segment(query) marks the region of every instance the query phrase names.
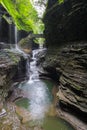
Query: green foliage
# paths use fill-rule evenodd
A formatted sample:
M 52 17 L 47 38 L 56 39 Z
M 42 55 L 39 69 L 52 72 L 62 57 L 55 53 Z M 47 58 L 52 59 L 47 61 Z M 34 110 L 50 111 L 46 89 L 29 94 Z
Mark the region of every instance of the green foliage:
M 35 38 L 34 41 L 35 43 L 40 44 L 44 44 L 45 40 L 45 38 Z
M 36 24 L 35 34 L 42 34 L 44 30 L 44 28 L 45 28 L 43 23 L 41 19 L 40 18 Z
M 40 20 L 39 19 L 36 26 L 37 28 L 35 33 L 38 34 L 43 34 L 44 28 L 45 28 L 43 22 Z M 39 44 L 41 43 L 42 45 L 45 41 L 45 39 L 44 38 L 36 38 L 35 37 L 34 42 Z
M 6 16 L 7 15 L 3 15 L 3 18 L 10 24 L 12 24 L 12 19 L 11 18 Z
M 31 31 L 36 32 L 37 28 L 36 29 L 36 24 L 38 20 L 38 16 L 36 11 L 32 5 L 30 1 L 31 0 L 2 0 L 1 3 L 3 6 L 8 12 L 12 17 L 13 19 L 13 21 L 16 25 L 19 30 Z
M 63 3 L 65 1 L 63 0 L 58 0 L 59 4 Z

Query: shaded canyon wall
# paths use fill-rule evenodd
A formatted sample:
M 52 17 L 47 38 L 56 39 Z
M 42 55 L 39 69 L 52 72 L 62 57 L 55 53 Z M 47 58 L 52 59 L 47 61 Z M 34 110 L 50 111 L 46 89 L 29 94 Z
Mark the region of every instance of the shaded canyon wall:
M 48 2 L 48 6 L 45 13 L 44 20 L 43 20 L 45 24 L 45 31 L 44 31 L 46 39 L 46 43 L 48 48 L 48 51 L 43 64 L 43 69 L 55 77 L 53 77 L 59 84 L 59 90 L 58 94 L 60 106 L 62 106 L 64 110 L 67 106 L 68 110 L 69 108 L 74 112 L 75 110 L 77 114 L 81 116 L 83 115 L 84 120 L 87 119 L 87 19 L 87 1 L 85 0 L 65 0 L 63 3 L 59 4 L 57 0 L 53 1 L 55 2 L 49 0 Z

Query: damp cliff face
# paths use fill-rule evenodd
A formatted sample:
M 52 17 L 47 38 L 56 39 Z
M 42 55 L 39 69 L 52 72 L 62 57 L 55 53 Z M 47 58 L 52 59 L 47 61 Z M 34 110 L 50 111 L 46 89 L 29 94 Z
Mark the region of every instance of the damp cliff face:
M 48 3 L 49 7 L 48 5 L 44 18 L 45 28 L 45 34 L 48 51 L 46 56 L 43 65 L 44 70 L 49 74 L 47 75 L 51 75 L 51 78 L 55 80 L 59 83 L 59 90 L 57 94 L 58 98 L 58 101 L 61 107 L 62 108 L 68 111 L 70 108 L 71 113 L 77 112 L 75 114 L 79 116 L 80 119 L 80 116 L 82 120 L 86 120 L 87 118 L 87 24 L 86 20 L 87 12 L 86 6 L 87 8 L 87 1 L 83 0 L 77 1 L 79 0 L 66 0 L 64 3 L 58 4 L 58 0 L 53 3 L 49 0 Z
M 26 63 L 27 59 L 25 58 L 24 57 L 22 54 L 15 53 L 9 50 L 0 50 L 0 98 L 4 99 L 3 100 L 8 96 L 8 92 L 11 87 L 12 83 L 15 81 L 17 81 L 21 79 L 22 77 L 22 80 L 25 76 L 26 78 Z
M 59 82 L 59 90 L 58 95 L 60 102 L 67 106 L 70 105 L 74 108 L 74 107 L 78 109 L 83 112 L 87 113 L 87 79 L 86 81 L 87 77 L 87 44 L 81 43 L 79 45 L 75 45 L 76 43 L 75 44 L 70 46 L 68 45 L 60 50 L 56 48 L 54 53 L 51 53 L 52 50 L 49 50 L 46 57 L 46 60 L 43 65 L 44 70 L 48 72 L 51 76 L 53 80 L 54 79 Z M 72 42 L 71 44 L 73 44 Z
M 58 46 L 65 42 L 72 41 L 76 41 L 87 40 L 87 24 L 86 20 L 87 12 L 87 1 L 85 0 L 65 0 L 65 2 L 60 4 L 58 4 L 58 0 L 56 0 L 53 2 L 49 0 L 48 2 L 48 6 L 44 17 L 45 29 L 45 34 L 47 45 L 47 46 L 51 46 L 58 45 Z

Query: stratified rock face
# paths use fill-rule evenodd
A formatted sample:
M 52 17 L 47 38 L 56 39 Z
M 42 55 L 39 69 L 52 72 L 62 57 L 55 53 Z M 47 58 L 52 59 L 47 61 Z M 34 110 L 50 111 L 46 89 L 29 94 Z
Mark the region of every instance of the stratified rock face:
M 43 65 L 43 68 L 49 72 L 55 76 L 53 72 L 53 70 L 54 68 L 57 77 L 56 78 L 59 83 L 59 91 L 58 93 L 59 101 L 63 104 L 67 106 L 70 106 L 78 111 L 83 113 L 87 113 L 87 43 L 81 43 L 76 45 L 76 43 L 69 43 L 72 45 L 67 45 L 61 49 L 55 49 L 53 54 L 53 50 L 48 50 L 48 53 L 45 61 Z M 59 73 L 59 78 L 58 76 Z M 52 69 L 50 69 L 51 67 Z
M 60 77 L 59 81 L 60 81 L 59 98 L 59 100 L 64 102 L 65 104 L 69 104 L 77 108 L 79 108 L 77 109 L 83 112 L 86 112 L 87 114 L 87 43 L 86 45 L 78 46 L 72 46 L 62 51 L 61 57 L 62 59 L 60 60 L 65 61 L 65 65 L 61 68 L 63 69 L 62 74 Z
M 7 98 L 8 92 L 14 80 L 16 80 L 17 82 L 18 78 L 24 78 L 22 77 L 26 76 L 26 63 L 27 59 L 23 57 L 23 55 L 16 53 L 12 52 L 9 50 L 0 50 L 0 97 L 3 97 L 3 100 L 6 96 Z
M 45 61 L 43 65 L 44 70 L 51 74 L 53 79 L 57 80 L 59 83 L 59 90 L 58 95 L 60 103 L 69 107 L 73 108 L 78 111 L 86 114 L 87 116 L 87 42 L 84 41 L 87 41 L 87 21 L 86 23 L 87 15 L 87 1 L 85 0 L 65 0 L 60 4 L 59 5 L 58 0 L 48 0 L 48 4 L 47 9 L 45 13 L 44 19 L 45 27 L 45 34 L 48 50 L 48 52 Z
M 45 34 L 46 38 L 47 46 L 51 46 L 58 45 L 58 46 L 62 44 L 64 45 L 64 42 L 75 41 L 87 40 L 87 21 L 86 23 L 87 15 L 87 1 L 85 0 L 65 0 L 65 2 L 60 4 L 58 4 L 58 0 L 55 0 L 53 3 L 52 0 L 49 0 L 48 3 L 47 11 L 46 12 L 44 17 L 45 29 Z

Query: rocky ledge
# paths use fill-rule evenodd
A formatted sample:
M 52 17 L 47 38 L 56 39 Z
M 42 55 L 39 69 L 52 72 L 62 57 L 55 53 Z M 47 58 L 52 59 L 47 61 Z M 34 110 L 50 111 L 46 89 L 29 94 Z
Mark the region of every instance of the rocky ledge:
M 26 77 L 26 63 L 27 59 L 28 58 L 24 57 L 24 55 L 17 52 L 14 52 L 8 49 L 4 49 L 0 50 L 0 100 L 3 101 L 4 101 L 4 99 L 8 96 L 8 92 L 11 86 L 14 81 L 17 81 L 22 78 L 22 79 Z
M 46 75 L 50 76 L 53 80 L 57 81 L 59 85 L 58 86 L 59 90 L 57 94 L 58 98 L 58 110 L 60 107 L 62 111 L 64 114 L 64 111 L 68 112 L 68 113 L 66 117 L 65 118 L 69 117 L 68 120 L 70 123 L 74 122 L 74 126 L 77 125 L 77 130 L 87 130 L 87 24 L 86 20 L 87 12 L 86 6 L 87 8 L 87 1 L 85 0 L 63 0 L 61 1 L 57 0 L 51 1 L 53 0 L 48 0 L 48 4 L 46 10 L 43 21 L 44 21 L 45 27 L 45 32 L 44 30 L 47 45 L 48 49 L 47 55 L 45 59 L 45 61 L 42 65 L 46 73 Z M 73 116 L 78 118 L 78 122 L 76 124 L 76 118 L 73 118 Z M 84 125 L 81 125 L 81 120 L 84 121 Z M 73 115 L 72 116 L 68 116 L 69 113 Z M 74 119 L 73 121 L 69 120 Z M 85 127 L 85 123 L 86 125 L 86 127 Z
M 85 122 L 86 122 L 87 118 L 87 43 L 83 42 L 78 42 L 80 43 L 75 42 L 73 43 L 69 43 L 71 44 L 64 46 L 66 47 L 61 47 L 61 49 L 57 49 L 57 46 L 53 52 L 53 48 L 48 49 L 48 50 L 47 54 L 45 58 L 45 62 L 43 63 L 43 67 L 45 71 L 50 74 L 52 79 L 55 79 L 58 83 L 59 90 L 57 94 L 58 98 L 58 103 L 61 109 L 69 112 L 74 114 L 71 115 L 74 115 L 78 117 L 81 120 Z M 86 127 L 87 129 L 87 126 Z

